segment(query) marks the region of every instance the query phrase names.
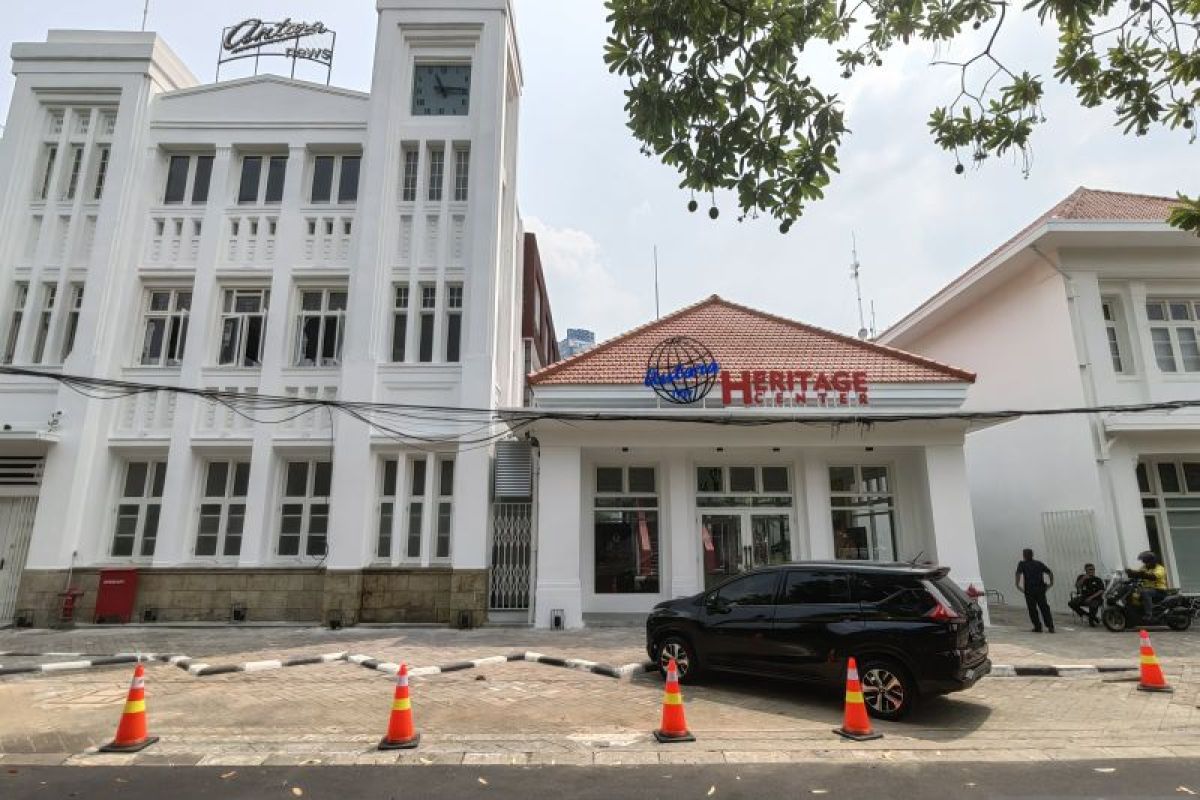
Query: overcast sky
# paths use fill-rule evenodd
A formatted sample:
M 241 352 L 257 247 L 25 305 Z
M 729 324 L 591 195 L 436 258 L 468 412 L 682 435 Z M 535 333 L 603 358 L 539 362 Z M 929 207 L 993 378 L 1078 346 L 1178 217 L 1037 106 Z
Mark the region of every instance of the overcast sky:
M 955 176 L 953 157 L 934 146 L 925 128 L 929 109 L 952 98 L 958 75 L 946 67 L 930 67 L 932 48 L 920 44 L 889 54 L 884 66 L 843 82 L 810 48 L 817 83 L 845 98 L 850 134 L 842 150 L 842 173 L 785 237 L 769 219 L 738 225 L 732 198 L 718 198 L 722 217 L 713 223 L 703 211 L 689 215 L 674 172 L 640 155 L 624 124 L 623 81 L 608 74 L 601 58 L 607 29 L 601 0 L 514 0 L 525 74 L 518 192 L 526 226 L 539 234 L 557 330 L 584 326 L 603 339 L 651 319 L 655 313 L 651 253 L 658 245 L 662 313 L 715 293 L 765 310 L 850 333 L 859 327 L 849 272 L 851 235 L 856 234 L 865 298 L 873 300 L 881 330 L 1078 186 L 1159 194 L 1200 190 L 1200 144 L 1189 146 L 1181 132 L 1122 137 L 1108 108 L 1083 110 L 1052 80 L 1055 34 L 1020 18 L 1001 35 L 1001 50 L 1015 66 L 1048 76 L 1047 124 L 1036 134 L 1034 168 L 1028 178 L 1007 158 Z M 158 31 L 201 81 L 213 81 L 220 29 L 249 15 L 322 21 L 338 33 L 333 84 L 369 90 L 376 19 L 374 0 L 151 0 L 148 29 Z M 50 28 L 139 28 L 144 0 L 7 0 L 4 33 L 11 41 L 40 41 Z M 6 109 L 13 84 L 6 73 L 0 91 Z

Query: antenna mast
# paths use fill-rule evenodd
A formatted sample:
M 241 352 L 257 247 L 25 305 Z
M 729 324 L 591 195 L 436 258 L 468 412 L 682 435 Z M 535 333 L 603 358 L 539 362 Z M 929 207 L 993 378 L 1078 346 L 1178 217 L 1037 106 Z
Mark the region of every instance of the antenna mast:
M 851 277 L 855 286 L 857 303 L 858 317 L 860 325 L 858 333 L 858 338 L 867 340 L 869 332 L 866 326 L 864 314 L 860 278 L 860 265 L 857 256 L 855 235 L 852 231 L 852 252 Z
M 655 308 L 656 320 L 660 318 L 659 295 L 658 265 L 657 252 L 657 246 L 653 245 L 653 256 L 654 276 Z
M 145 0 L 143 11 L 141 28 L 142 32 L 146 30 L 146 25 L 150 0 Z

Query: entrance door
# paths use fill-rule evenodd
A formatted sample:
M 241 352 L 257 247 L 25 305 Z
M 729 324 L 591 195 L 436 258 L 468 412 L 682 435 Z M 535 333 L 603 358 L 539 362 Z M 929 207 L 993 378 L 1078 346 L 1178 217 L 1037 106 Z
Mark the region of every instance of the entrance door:
M 732 575 L 759 567 L 791 561 L 791 518 L 789 514 L 747 511 L 726 511 L 718 514 L 702 513 L 701 518 L 701 535 L 706 590 Z
M 20 497 L 10 498 L 0 497 L 0 626 L 11 623 L 14 615 L 19 585 L 28 552 L 37 504 L 37 497 Z

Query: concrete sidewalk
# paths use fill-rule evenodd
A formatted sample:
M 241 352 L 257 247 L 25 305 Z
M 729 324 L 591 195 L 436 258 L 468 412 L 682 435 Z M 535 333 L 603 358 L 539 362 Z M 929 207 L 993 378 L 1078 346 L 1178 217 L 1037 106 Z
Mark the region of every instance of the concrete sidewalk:
M 699 739 L 695 744 L 661 746 L 648 735 L 658 722 L 663 685 L 654 673 L 623 680 L 527 662 L 490 662 L 473 669 L 413 678 L 413 708 L 423 744 L 417 751 L 384 754 L 372 751 L 386 725 L 392 686 L 387 675 L 344 662 L 198 678 L 170 665 L 150 665 L 147 684 L 150 731 L 163 740 L 138 756 L 93 755 L 87 751 L 112 737 L 129 681 L 128 666 L 0 679 L 0 763 L 145 764 L 377 763 L 542 764 L 734 763 L 880 759 L 902 761 L 1007 761 L 1200 756 L 1200 710 L 1196 709 L 1200 670 L 1195 634 L 1155 633 L 1154 638 L 1175 694 L 1137 693 L 1134 683 L 1100 677 L 986 679 L 966 693 L 927 700 L 907 723 L 878 725 L 886 738 L 863 744 L 844 742 L 830 732 L 842 718 L 840 694 L 781 682 L 721 677 L 684 690 L 688 723 Z M 184 653 L 213 664 L 267 660 L 342 650 L 418 667 L 527 650 L 618 665 L 645 660 L 640 628 L 614 628 L 559 632 L 493 628 L 465 632 L 442 629 L 130 628 L 0 632 L 0 651 L 116 652 L 133 649 Z M 994 661 L 1024 663 L 1136 663 L 1137 637 L 1084 629 L 1037 636 L 998 623 L 989 629 Z

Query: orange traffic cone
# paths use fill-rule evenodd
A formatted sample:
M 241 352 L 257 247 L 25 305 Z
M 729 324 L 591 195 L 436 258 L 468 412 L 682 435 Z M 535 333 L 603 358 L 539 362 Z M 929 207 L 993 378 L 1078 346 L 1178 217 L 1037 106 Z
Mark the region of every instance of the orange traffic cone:
M 843 726 L 833 731 L 839 735 L 857 741 L 865 741 L 881 738 L 882 734 L 873 732 L 865 705 L 855 657 L 850 657 L 848 663 L 844 718 Z
M 411 749 L 417 747 L 421 736 L 415 732 L 412 717 L 407 664 L 401 664 L 396 677 L 396 686 L 387 733 L 378 746 L 378 750 Z
M 1140 677 L 1138 689 L 1142 691 L 1157 692 L 1173 692 L 1173 688 L 1168 685 L 1146 630 L 1142 629 L 1139 633 L 1140 639 Z
M 669 663 L 666 678 L 662 710 L 661 727 L 653 732 L 654 737 L 661 743 L 686 742 L 695 741 L 695 737 L 688 731 L 686 723 L 679 683 L 676 661 L 672 658 Z
M 145 672 L 142 663 L 137 663 L 124 709 L 113 741 L 99 748 L 100 752 L 130 753 L 139 751 L 158 741 L 159 737 L 147 737 L 147 720 L 145 698 Z

